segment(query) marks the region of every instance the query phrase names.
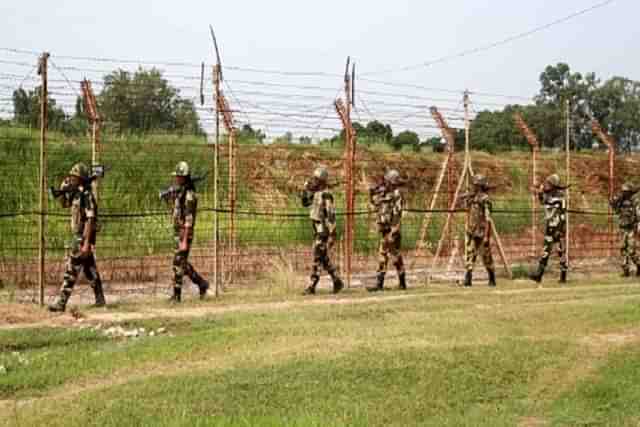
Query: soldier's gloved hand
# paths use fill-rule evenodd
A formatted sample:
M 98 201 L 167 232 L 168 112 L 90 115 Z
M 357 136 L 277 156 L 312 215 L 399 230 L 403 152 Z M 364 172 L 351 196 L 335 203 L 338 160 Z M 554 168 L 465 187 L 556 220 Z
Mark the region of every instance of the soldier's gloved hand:
M 400 234 L 400 225 L 395 225 L 391 227 L 391 235 L 395 237 L 396 236 Z

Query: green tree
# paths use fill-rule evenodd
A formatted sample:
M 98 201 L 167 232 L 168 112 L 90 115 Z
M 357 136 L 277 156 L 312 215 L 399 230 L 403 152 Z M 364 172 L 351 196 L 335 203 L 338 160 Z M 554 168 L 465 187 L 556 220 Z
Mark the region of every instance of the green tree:
M 512 150 L 518 147 L 522 147 L 526 142 L 523 136 L 520 134 L 513 121 L 513 114 L 516 108 L 512 106 L 508 106 L 502 111 L 482 111 L 478 113 L 471 125 L 470 132 L 472 136 L 472 149 L 484 151 L 492 153 L 503 150 Z
M 593 116 L 598 119 L 602 126 L 609 131 L 618 143 L 619 151 L 628 151 L 633 147 L 638 145 L 640 141 L 640 82 L 620 77 L 613 77 L 596 90 L 592 97 L 590 106 L 593 112 Z
M 590 122 L 591 106 L 594 94 L 600 82 L 594 73 L 588 73 L 584 75 L 578 72 L 571 72 L 570 66 L 565 63 L 559 63 L 554 66 L 549 65 L 540 76 L 541 90 L 536 99 L 538 105 L 554 106 L 564 112 L 566 111 L 566 102 L 570 101 L 570 110 L 573 127 L 573 142 L 577 148 L 591 147 L 592 136 L 589 130 Z
M 178 90 L 170 85 L 159 70 L 154 68 L 147 70 L 140 68 L 134 74 L 120 69 L 104 77 L 104 87 L 98 98 L 99 109 L 108 124 L 115 125 L 118 132 L 123 133 L 131 132 L 168 131 L 175 131 L 179 133 L 198 134 L 202 133 L 197 112 L 193 102 L 180 97 Z
M 419 146 L 420 142 L 419 137 L 416 132 L 411 131 L 407 130 L 400 133 L 394 137 L 391 143 L 392 148 L 397 151 L 401 150 L 403 147 L 408 146 L 415 150 L 419 150 Z
M 375 143 L 381 142 L 384 143 L 390 143 L 393 137 L 393 132 L 391 126 L 387 124 L 386 125 L 376 120 L 375 120 L 368 123 L 366 127 L 366 132 L 368 137 Z
M 244 124 L 238 132 L 238 139 L 241 143 L 250 144 L 262 144 L 266 137 L 265 133 L 261 130 L 256 130 L 249 124 Z
M 41 100 L 40 95 L 41 91 L 41 87 L 37 87 L 33 90 L 27 91 L 21 88 L 17 89 L 13 93 L 14 121 L 20 125 L 36 128 L 40 127 L 41 105 Z M 47 102 L 48 106 L 48 129 L 61 130 L 66 118 L 65 112 L 61 108 L 56 105 L 55 99 L 49 97 Z

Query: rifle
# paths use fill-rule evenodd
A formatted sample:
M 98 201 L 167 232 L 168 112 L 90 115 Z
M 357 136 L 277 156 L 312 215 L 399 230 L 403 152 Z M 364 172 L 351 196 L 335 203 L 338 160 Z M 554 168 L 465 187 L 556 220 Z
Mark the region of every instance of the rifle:
M 369 190 L 370 194 L 375 194 L 384 193 L 388 188 L 387 189 L 387 184 L 383 179 L 382 181 L 369 186 Z M 403 179 L 399 179 L 391 188 L 398 188 L 406 186 L 408 184 L 408 180 Z
M 164 190 L 159 190 L 159 199 L 167 202 L 171 199 L 175 198 L 176 195 L 180 189 L 180 186 L 172 185 Z M 194 186 L 197 183 L 206 179 L 209 173 L 207 172 L 201 175 L 191 177 L 191 182 Z
M 542 185 L 537 187 L 529 186 L 529 191 L 532 193 L 537 195 L 545 192 L 542 187 Z M 568 185 L 566 186 L 555 187 L 550 191 L 557 190 L 563 190 L 563 191 L 571 188 L 572 186 L 573 185 Z
M 85 185 L 90 185 L 99 178 L 103 178 L 108 168 L 103 165 L 94 165 L 92 168 L 92 172 L 89 178 L 85 181 Z M 50 196 L 55 199 L 72 194 L 76 191 L 70 188 L 62 187 L 64 188 L 57 189 L 51 186 L 49 190 Z

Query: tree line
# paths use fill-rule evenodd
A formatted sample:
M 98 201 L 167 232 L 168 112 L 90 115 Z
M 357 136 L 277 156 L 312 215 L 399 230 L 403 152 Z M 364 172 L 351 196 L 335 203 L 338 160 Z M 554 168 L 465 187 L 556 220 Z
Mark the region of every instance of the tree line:
M 120 134 L 163 132 L 181 134 L 199 135 L 203 133 L 198 114 L 194 102 L 180 96 L 179 90 L 172 86 L 162 75 L 161 71 L 154 68 L 147 70 L 141 68 L 133 73 L 119 69 L 104 77 L 101 91 L 96 97 L 99 111 L 103 120 L 103 126 L 109 131 Z M 49 129 L 62 131 L 68 134 L 80 134 L 88 131 L 88 123 L 81 97 L 76 98 L 74 113 L 68 114 L 57 104 L 56 100 L 50 97 L 48 103 Z M 26 92 L 21 87 L 13 92 L 14 122 L 19 125 L 36 128 L 40 127 L 40 86 Z
M 594 73 L 582 74 L 571 70 L 568 64 L 559 63 L 546 67 L 539 77 L 540 89 L 533 99 L 534 103 L 508 105 L 499 110 L 485 110 L 478 112 L 471 124 L 472 142 L 474 149 L 492 152 L 526 148 L 527 143 L 514 124 L 513 116 L 515 112 L 520 112 L 528 124 L 535 132 L 544 148 L 560 147 L 564 144 L 566 121 L 565 109 L 568 102 L 572 124 L 572 141 L 575 149 L 591 148 L 595 140 L 591 130 L 591 121 L 593 117 L 618 141 L 620 150 L 628 151 L 640 145 L 640 82 L 622 77 L 614 77 L 602 82 Z M 178 134 L 199 135 L 203 133 L 199 116 L 194 102 L 181 96 L 179 90 L 171 85 L 158 69 L 139 69 L 134 72 L 116 70 L 104 77 L 101 91 L 97 96 L 98 108 L 108 131 L 121 134 L 163 132 Z M 374 120 L 365 124 L 354 121 L 359 143 L 365 145 L 384 144 L 395 150 L 408 149 L 418 151 L 427 146 L 432 146 L 437 150 L 443 147 L 439 137 L 421 141 L 417 133 L 409 129 L 395 134 L 390 124 Z M 87 132 L 88 127 L 82 100 L 78 97 L 73 114 L 67 114 L 53 99 L 49 99 L 49 128 L 75 134 Z M 24 126 L 39 127 L 40 113 L 40 88 L 27 91 L 20 89 L 13 92 L 14 115 L 13 122 Z M 266 133 L 247 124 L 238 131 L 240 143 L 265 143 Z M 290 131 L 272 141 L 279 143 L 309 144 L 313 142 L 309 136 L 294 137 Z M 320 141 L 321 144 L 338 145 L 344 142 L 344 132 Z M 456 135 L 456 145 L 464 145 L 464 132 L 458 128 Z

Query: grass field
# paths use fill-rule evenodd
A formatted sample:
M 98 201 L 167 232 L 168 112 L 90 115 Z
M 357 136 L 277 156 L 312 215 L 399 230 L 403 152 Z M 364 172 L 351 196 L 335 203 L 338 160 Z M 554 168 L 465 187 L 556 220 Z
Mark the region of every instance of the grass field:
M 372 298 L 357 290 L 308 300 L 290 293 L 273 298 L 231 293 L 221 302 L 190 302 L 173 310 L 163 303 L 119 305 L 103 310 L 80 309 L 85 321 L 75 323 L 69 315 L 51 318 L 31 308 L 40 322 L 68 325 L 57 329 L 43 326 L 0 330 L 0 364 L 6 368 L 0 375 L 0 425 L 120 426 L 129 425 L 194 426 L 390 426 L 424 425 L 445 426 L 638 426 L 640 416 L 640 283 L 603 279 L 575 282 L 562 289 L 551 283 L 540 289 L 523 282 L 502 283 L 496 291 L 479 285 L 470 290 L 443 286 L 411 290 L 407 295 L 394 290 Z M 98 324 L 153 329 L 164 327 L 169 333 L 153 337 L 113 339 L 88 326 Z
M 103 256 L 142 256 L 166 253 L 172 251 L 171 229 L 165 205 L 158 200 L 158 190 L 171 182 L 170 174 L 179 158 L 189 161 L 196 173 L 210 172 L 207 179 L 198 184 L 201 211 L 195 239 L 200 245 L 211 241 L 213 214 L 205 210 L 213 208 L 213 150 L 202 137 L 169 135 L 148 137 L 103 135 L 99 158 L 108 168 L 106 177 L 99 184 L 102 231 L 99 244 Z M 298 217 L 269 217 L 269 212 L 306 215 L 297 198 L 297 190 L 318 161 L 329 164 L 336 175 L 341 169 L 341 147 L 294 145 L 277 148 L 243 144 L 239 151 L 238 209 L 246 213 L 256 212 L 263 215 L 237 215 L 238 245 L 282 247 L 309 243 L 310 236 L 307 219 Z M 37 132 L 3 126 L 0 130 L 0 166 L 4 170 L 0 190 L 0 257 L 24 259 L 36 256 L 38 247 L 37 216 L 32 213 L 39 210 L 38 182 L 39 170 L 39 148 Z M 528 154 L 520 151 L 492 156 L 485 153 L 473 153 L 477 168 L 490 176 L 498 186 L 494 193 L 496 210 L 506 210 L 511 213 L 496 214 L 494 219 L 501 233 L 517 235 L 530 226 L 530 215 L 518 213 L 532 209 L 528 185 Z M 427 209 L 443 155 L 432 153 L 394 153 L 361 147 L 358 156 L 358 211 L 368 210 L 364 177 L 382 173 L 385 167 L 398 167 L 412 178 L 415 189 L 406 193 L 409 209 Z M 53 132 L 49 136 L 47 171 L 48 183 L 56 186 L 76 161 L 90 162 L 91 150 L 88 138 L 66 136 Z M 49 200 L 46 236 L 48 251 L 57 256 L 61 254 L 68 237 L 67 212 L 61 209 L 54 200 Z M 356 250 L 360 253 L 374 253 L 377 245 L 376 233 L 369 216 L 359 214 L 356 218 Z M 577 178 L 576 186 L 584 190 L 589 183 L 598 182 L 600 171 L 588 162 L 606 161 L 602 155 L 576 154 L 576 162 L 585 162 L 584 168 L 590 175 Z M 413 213 L 405 217 L 403 235 L 405 248 L 414 248 L 425 214 Z M 220 208 L 227 208 L 227 161 L 223 151 L 220 166 Z M 562 154 L 545 153 L 540 173 L 562 168 Z M 435 214 L 427 236 L 432 246 L 438 241 L 445 215 Z M 589 210 L 602 210 L 604 198 L 596 191 L 587 193 Z M 601 227 L 606 226 L 607 217 L 601 215 L 577 219 Z M 344 206 L 342 186 L 334 190 L 339 214 Z M 223 237 L 229 223 L 227 215 L 221 214 L 221 226 Z M 583 208 L 582 198 L 577 198 L 574 207 Z M 442 195 L 438 209 L 443 209 L 446 197 Z M 338 228 L 341 233 L 344 216 L 340 216 Z M 12 217 L 15 212 L 27 212 L 27 215 Z

